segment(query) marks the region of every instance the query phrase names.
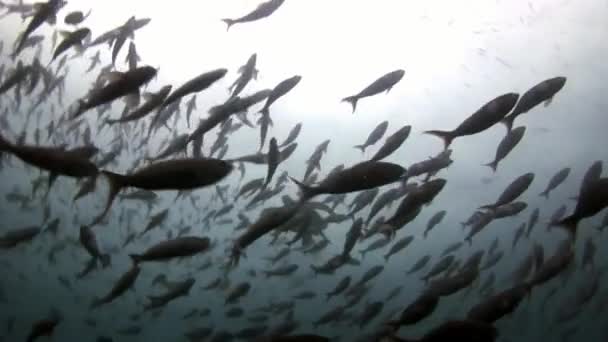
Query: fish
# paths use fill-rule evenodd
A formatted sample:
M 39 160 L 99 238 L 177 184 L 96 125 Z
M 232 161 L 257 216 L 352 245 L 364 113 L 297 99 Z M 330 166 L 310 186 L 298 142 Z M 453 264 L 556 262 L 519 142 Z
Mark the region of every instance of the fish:
M 488 166 L 495 172 L 496 172 L 498 165 L 519 143 L 523 137 L 525 133 L 526 129 L 523 125 L 514 129 L 508 132 L 506 136 L 502 139 L 497 148 L 495 157 L 493 161 L 483 165 Z
M 517 178 L 511 183 L 505 189 L 499 197 L 497 201 L 493 204 L 481 206 L 480 209 L 485 209 L 494 210 L 499 207 L 509 203 L 513 201 L 526 191 L 533 181 L 535 176 L 534 173 L 527 173 L 522 175 Z
M 442 221 L 447 213 L 447 211 L 443 210 L 441 210 L 433 215 L 429 220 L 426 227 L 425 231 L 423 233 L 424 238 L 426 238 L 429 232 L 437 225 Z
M 363 226 L 363 222 L 362 218 L 358 218 L 358 219 L 354 221 L 346 236 L 344 243 L 343 252 L 342 250 L 341 257 L 346 260 L 350 258 L 350 254 L 356 243 L 359 239 L 361 235 Z
M 352 114 L 356 111 L 357 104 L 360 99 L 367 97 L 373 96 L 379 94 L 383 92 L 389 93 L 396 84 L 399 83 L 405 74 L 405 70 L 399 69 L 390 72 L 382 76 L 373 82 L 357 94 L 343 98 L 341 102 L 348 102 L 352 107 Z
M 244 296 L 250 291 L 251 285 L 246 282 L 242 282 L 244 283 L 240 283 L 233 288 L 229 293 L 227 297 L 226 296 L 225 304 L 234 303 L 240 298 Z
M 134 187 L 139 189 L 156 191 L 161 190 L 186 190 L 204 187 L 215 184 L 224 178 L 232 171 L 233 167 L 231 163 L 216 159 L 178 159 L 154 163 L 135 172 L 127 175 L 123 175 L 104 170 L 102 174 L 106 176 L 110 184 L 110 189 L 108 198 L 104 210 L 94 221 L 92 225 L 99 223 L 108 212 L 116 196 L 123 188 L 130 187 Z
M 570 233 L 573 238 L 576 237 L 577 228 L 579 223 L 582 219 L 596 215 L 598 213 L 608 206 L 608 178 L 600 178 L 600 179 L 589 183 L 581 192 L 577 204 L 573 213 L 557 223 L 557 225 L 563 228 Z
M 533 229 L 536 225 L 538 222 L 540 215 L 540 210 L 536 207 L 531 214 L 527 227 L 526 233 L 525 235 L 528 239 Z
M 552 191 L 564 182 L 567 178 L 570 173 L 571 169 L 572 168 L 566 167 L 557 172 L 550 180 L 545 190 L 538 195 L 542 196 L 548 199 L 551 191 Z
M 283 143 L 282 143 L 278 145 L 279 148 L 287 146 L 291 144 L 296 140 L 299 135 L 301 131 L 302 125 L 302 123 L 298 123 L 292 128 L 288 134 L 288 136 Z
M 64 34 L 64 38 L 59 44 L 56 48 L 54 52 L 52 57 L 51 62 L 55 60 L 58 56 L 72 47 L 79 49 L 83 49 L 83 41 L 86 37 L 90 35 L 91 33 L 90 29 L 86 28 L 82 28 L 72 32 L 67 32 Z
M 144 306 L 144 311 L 148 311 L 154 309 L 166 306 L 170 302 L 177 298 L 182 297 L 189 295 L 190 290 L 195 282 L 195 278 L 188 278 L 182 282 L 178 283 L 175 287 L 164 294 L 159 296 L 148 296 L 149 303 Z
M 131 254 L 129 255 L 135 264 L 154 261 L 165 261 L 174 258 L 186 257 L 205 252 L 209 250 L 210 246 L 210 239 L 206 237 L 201 238 L 192 236 L 186 236 L 160 242 L 140 254 Z
M 302 193 L 301 201 L 305 201 L 322 194 L 341 194 L 371 189 L 396 182 L 402 178 L 406 173 L 406 169 L 396 164 L 384 162 L 366 161 L 330 175 L 316 186 L 308 186 L 290 177 L 291 180 L 299 186 Z
M 68 25 L 74 25 L 74 26 L 78 25 L 84 21 L 90 15 L 91 11 L 92 10 L 89 10 L 86 15 L 81 11 L 73 11 L 67 14 L 64 18 L 64 23 Z
M 546 106 L 551 102 L 553 98 L 564 86 L 568 78 L 561 76 L 548 79 L 536 85 L 524 93 L 510 115 L 502 119 L 502 123 L 506 126 L 508 130 L 511 130 L 515 119 L 522 114 L 526 113 L 538 105 L 544 102 Z
M 268 161 L 268 168 L 266 178 L 262 186 L 262 189 L 266 188 L 270 182 L 278 166 L 279 162 L 280 154 L 278 145 L 277 141 L 273 136 L 269 143 L 269 148 L 267 157 Z
M 366 148 L 371 146 L 378 142 L 384 135 L 386 133 L 388 126 L 388 121 L 384 120 L 386 121 L 383 121 L 375 127 L 373 131 L 371 132 L 366 140 L 363 144 L 354 146 L 355 148 L 360 149 L 362 153 L 364 153 Z
M 341 279 L 339 283 L 335 286 L 335 288 L 326 294 L 326 300 L 328 301 L 333 297 L 339 295 L 345 291 L 350 285 L 351 281 L 351 277 L 349 276 L 345 276 L 345 277 Z
M 90 306 L 92 310 L 103 305 L 108 304 L 112 302 L 116 299 L 124 294 L 128 289 L 132 288 L 139 275 L 141 270 L 139 266 L 133 265 L 130 269 L 121 276 L 116 283 L 112 288 L 108 294 L 103 297 L 95 299 Z
M 512 93 L 508 93 L 497 97 L 484 105 L 466 119 L 455 129 L 451 131 L 443 131 L 437 130 L 425 131 L 424 133 L 436 136 L 442 139 L 444 143 L 444 149 L 447 149 L 455 138 L 477 134 L 490 128 L 502 120 L 515 106 L 520 94 Z
M 255 53 L 250 56 L 250 57 L 245 65 L 242 66 L 239 70 L 240 76 L 232 85 L 229 89 L 231 92 L 231 97 L 235 97 L 239 95 L 242 91 L 252 79 L 257 79 L 258 71 L 256 68 L 257 58 L 257 54 Z
M 43 3 L 36 4 L 34 7 L 34 14 L 24 32 L 22 32 L 18 41 L 17 46 L 13 54 L 16 57 L 23 49 L 25 43 L 31 34 L 36 30 L 45 22 L 49 22 L 54 24 L 54 19 L 57 13 L 66 3 L 65 1 L 61 0 L 50 0 Z
M 455 259 L 454 255 L 451 255 L 444 257 L 438 261 L 432 269 L 424 276 L 421 279 L 428 283 L 429 279 L 445 271 L 454 263 Z
M 385 261 L 389 261 L 387 260 L 393 255 L 407 247 L 414 240 L 414 236 L 407 236 L 395 242 L 388 253 L 384 255 L 384 257 Z
M 424 256 L 423 256 L 405 273 L 408 274 L 408 275 L 416 272 L 420 270 L 425 267 L 428 263 L 430 261 L 431 257 L 430 255 L 426 255 Z
M 129 70 L 133 70 L 133 69 L 137 68 L 137 64 L 141 59 L 137 52 L 136 47 L 133 41 L 131 41 L 129 45 L 128 53 L 125 60 L 128 64 Z
M 227 69 L 220 68 L 202 74 L 188 81 L 181 86 L 175 89 L 165 100 L 160 109 L 162 109 L 168 106 L 172 103 L 189 94 L 196 93 L 200 92 L 208 88 L 216 82 L 223 78 L 227 74 Z
M 226 18 L 221 20 L 227 25 L 227 32 L 235 24 L 247 23 L 263 19 L 268 17 L 274 13 L 286 0 L 269 0 L 259 4 L 254 10 L 247 14 L 241 17 L 236 19 L 232 19 Z
M 423 294 L 405 308 L 401 313 L 398 319 L 387 322 L 387 325 L 391 327 L 395 330 L 402 326 L 414 325 L 425 319 L 433 313 L 437 307 L 439 300 L 439 296 L 431 296 Z
M 148 66 L 143 66 L 123 73 L 113 72 L 110 77 L 110 82 L 101 88 L 95 89 L 84 99 L 79 100 L 77 109 L 72 114 L 70 118 L 73 120 L 81 116 L 88 110 L 104 104 L 109 103 L 119 98 L 131 94 L 135 94 L 139 92 L 139 88 L 149 82 L 156 76 L 157 72 L 155 68 Z
M 264 271 L 264 275 L 268 278 L 275 276 L 288 276 L 298 270 L 299 266 L 295 264 L 290 264 L 288 265 L 279 267 L 275 269 L 269 270 Z
M 27 342 L 32 342 L 36 341 L 39 337 L 48 336 L 52 336 L 56 328 L 61 322 L 61 317 L 53 317 L 51 318 L 45 319 L 37 321 L 33 324 L 27 337 Z
M 280 98 L 285 95 L 289 92 L 297 85 L 298 85 L 302 78 L 300 75 L 296 75 L 282 81 L 272 89 L 266 100 L 266 101 L 263 107 L 260 111 L 261 116 L 259 120 L 260 126 L 260 149 L 262 149 L 264 145 L 267 132 L 269 125 L 272 125 L 272 121 L 270 118 L 270 106 Z
M 26 227 L 7 231 L 2 235 L 0 235 L 0 249 L 10 249 L 15 247 L 21 244 L 26 243 L 30 241 L 36 237 L 42 230 L 38 227 Z
M 406 125 L 387 138 L 384 144 L 371 159 L 373 161 L 379 161 L 389 156 L 399 148 L 408 137 L 411 131 L 411 125 Z
M 110 255 L 108 254 L 101 253 L 100 249 L 98 245 L 96 237 L 89 226 L 81 226 L 80 229 L 79 239 L 81 244 L 86 250 L 92 258 L 93 262 L 99 260 L 104 268 L 109 267 L 111 260 Z

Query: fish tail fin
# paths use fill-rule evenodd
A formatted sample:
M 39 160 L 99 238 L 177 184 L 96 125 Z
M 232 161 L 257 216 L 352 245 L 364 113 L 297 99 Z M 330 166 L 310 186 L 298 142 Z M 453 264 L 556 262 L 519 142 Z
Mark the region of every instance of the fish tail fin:
M 361 150 L 362 153 L 365 153 L 366 146 L 364 145 L 357 145 L 353 147 L 360 150 Z
M 544 191 L 540 193 L 539 196 L 541 196 L 545 198 L 546 199 L 550 198 L 549 197 L 549 193 L 548 191 Z
M 444 143 L 444 150 L 446 150 L 451 144 L 454 138 L 452 132 L 447 131 L 433 130 L 429 130 L 431 131 L 426 131 L 422 133 L 427 134 L 433 135 L 442 139 Z
M 507 116 L 501 120 L 501 124 L 502 122 L 506 127 L 508 132 L 510 132 L 512 130 L 514 122 L 515 117 L 511 116 Z
M 567 231 L 574 237 L 576 236 L 576 233 L 579 219 L 572 215 L 554 224 L 555 226 L 559 226 L 563 228 Z
M 486 164 L 483 164 L 483 166 L 487 166 L 491 168 L 495 174 L 496 170 L 497 172 L 498 161 L 494 161 Z
M 301 202 L 303 202 L 313 197 L 318 193 L 316 189 L 305 184 L 301 182 L 290 176 L 288 177 L 299 187 L 302 194 L 301 197 Z
M 102 265 L 103 268 L 106 268 L 110 266 L 111 264 L 111 256 L 108 254 L 104 254 L 100 255 L 100 261 Z
M 227 26 L 227 31 L 226 29 L 227 33 L 231 27 L 232 26 L 236 23 L 235 20 L 231 19 L 222 19 L 222 20 Z
M 349 97 L 343 98 L 341 102 L 348 102 L 352 107 L 352 113 L 354 114 L 355 110 L 356 112 L 357 103 L 359 98 L 355 96 L 351 96 Z
M 129 256 L 133 262 L 136 265 L 142 261 L 142 259 L 141 255 L 137 254 L 129 254 Z
M 125 176 L 107 171 L 102 171 L 102 174 L 106 176 L 109 182 L 110 187 L 107 201 L 105 207 L 103 211 L 90 225 L 91 226 L 98 224 L 102 221 L 109 211 L 111 207 L 114 200 L 122 188 L 126 185 Z

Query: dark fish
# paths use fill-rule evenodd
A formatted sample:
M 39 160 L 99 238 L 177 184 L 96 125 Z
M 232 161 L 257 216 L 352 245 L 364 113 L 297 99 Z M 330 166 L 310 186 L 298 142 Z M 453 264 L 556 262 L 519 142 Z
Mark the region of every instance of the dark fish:
M 386 260 L 387 262 L 389 258 L 393 255 L 407 247 L 414 239 L 414 237 L 412 236 L 406 236 L 395 242 L 387 254 L 384 255 L 385 262 Z
M 372 83 L 364 89 L 355 95 L 344 98 L 341 102 L 347 102 L 351 104 L 354 113 L 356 109 L 358 101 L 363 98 L 373 96 L 384 92 L 388 93 L 403 77 L 406 71 L 399 69 L 384 75 Z
M 396 164 L 384 162 L 366 161 L 330 175 L 316 186 L 309 186 L 291 178 L 300 188 L 302 192 L 302 201 L 307 200 L 322 194 L 341 194 L 376 188 L 385 185 L 395 182 L 402 178 L 406 172 L 404 168 Z
M 188 81 L 181 86 L 174 90 L 167 98 L 161 107 L 161 109 L 166 107 L 170 104 L 185 96 L 189 94 L 194 93 L 200 92 L 206 89 L 219 80 L 224 77 L 227 72 L 227 69 L 217 69 L 206 73 L 204 73 Z
M 157 72 L 155 68 L 148 66 L 142 66 L 124 73 L 114 72 L 112 75 L 109 83 L 99 89 L 95 89 L 87 96 L 86 100 L 79 100 L 78 107 L 75 112 L 71 115 L 71 119 L 78 118 L 88 110 L 104 104 L 109 103 L 121 97 L 138 93 L 140 87 L 146 84 L 156 76 Z
M 271 105 L 280 98 L 286 94 L 294 88 L 301 80 L 301 76 L 297 75 L 282 81 L 276 86 L 272 90 L 268 96 L 265 103 L 264 107 L 260 110 L 261 115 L 262 115 L 258 121 L 260 128 L 260 150 L 264 146 L 268 128 L 272 123 L 269 110 Z
M 493 126 L 504 118 L 511 110 L 515 105 L 519 97 L 517 93 L 507 93 L 496 98 L 487 103 L 466 119 L 455 129 L 451 131 L 440 131 L 436 130 L 424 132 L 427 134 L 435 135 L 444 141 L 444 148 L 447 149 L 455 138 L 465 136 L 477 134 Z
M 244 16 L 236 19 L 222 19 L 223 22 L 227 24 L 227 31 L 235 24 L 246 23 L 256 21 L 270 16 L 283 4 L 285 0 L 270 0 L 259 4 L 256 9 Z
M 467 315 L 467 319 L 492 324 L 501 318 L 514 312 L 524 298 L 525 297 L 530 294 L 531 286 L 526 283 L 506 290 L 491 297 L 484 300 L 471 308 Z
M 343 250 L 341 254 L 342 258 L 346 259 L 350 258 L 350 254 L 356 243 L 360 238 L 363 226 L 363 222 L 362 218 L 358 218 L 353 224 L 347 234 L 344 244 Z
M 530 234 L 531 234 L 532 230 L 538 222 L 540 214 L 540 210 L 537 208 L 535 208 L 530 217 L 529 220 L 527 227 L 526 233 L 526 237 L 529 238 Z
M 195 189 L 215 184 L 224 178 L 234 169 L 230 163 L 216 159 L 177 159 L 155 163 L 141 169 L 131 174 L 125 175 L 118 174 L 103 170 L 103 174 L 108 178 L 110 185 L 109 196 L 104 210 L 93 224 L 99 223 L 108 212 L 117 194 L 125 187 L 133 187 L 146 190 L 186 190 Z
M 111 261 L 109 254 L 103 254 L 100 250 L 97 242 L 96 237 L 90 227 L 86 226 L 81 226 L 80 229 L 79 239 L 81 244 L 87 251 L 94 261 L 99 260 L 103 266 L 105 268 L 109 266 Z
M 69 25 L 73 25 L 75 26 L 81 23 L 90 15 L 91 11 L 89 9 L 89 11 L 86 15 L 81 11 L 74 11 L 67 14 L 64 18 L 64 23 Z
M 386 324 L 396 329 L 401 326 L 405 326 L 412 325 L 416 324 L 432 314 L 435 310 L 437 306 L 439 301 L 439 297 L 435 296 L 427 296 L 423 295 L 418 298 L 412 303 L 407 306 L 402 312 L 397 320 L 391 321 Z
M 407 273 L 408 275 L 416 272 L 420 270 L 425 267 L 428 263 L 430 261 L 431 257 L 430 255 L 426 255 L 422 257 L 407 271 Z
M 379 124 L 376 127 L 369 135 L 364 144 L 354 146 L 355 148 L 360 149 L 362 153 L 364 153 L 366 148 L 373 145 L 377 142 L 383 137 L 387 130 L 388 126 L 388 121 L 384 121 Z
M 442 221 L 447 213 L 447 211 L 443 210 L 438 212 L 431 217 L 423 234 L 424 238 L 426 238 L 429 232 L 437 225 Z
M 257 55 L 255 53 L 251 55 L 246 64 L 241 67 L 238 71 L 240 74 L 239 78 L 235 81 L 229 89 L 231 92 L 231 97 L 235 97 L 239 95 L 242 91 L 252 79 L 257 79 L 258 71 L 256 68 Z
M 91 304 L 91 308 L 96 308 L 105 304 L 110 303 L 123 294 L 129 289 L 133 286 L 140 273 L 140 269 L 138 265 L 133 265 L 128 271 L 121 276 L 113 287 L 107 295 L 101 298 L 97 299 Z
M 288 276 L 294 273 L 299 267 L 298 265 L 294 264 L 291 264 L 283 266 L 271 270 L 267 270 L 263 272 L 265 274 L 266 278 L 269 278 L 275 276 L 282 276 L 280 277 Z
M 166 293 L 162 295 L 158 296 L 148 296 L 149 303 L 145 305 L 144 310 L 147 311 L 158 308 L 164 307 L 170 302 L 180 297 L 188 296 L 191 289 L 195 282 L 195 278 L 189 278 L 184 281 L 179 283 L 173 288 Z
M 486 323 L 466 320 L 461 321 L 448 321 L 433 329 L 422 337 L 418 342 L 436 342 L 459 341 L 492 342 L 495 342 L 498 337 L 498 331 L 494 326 Z
M 502 139 L 497 148 L 495 157 L 493 161 L 484 165 L 491 167 L 494 172 L 496 172 L 499 162 L 505 158 L 517 145 L 521 140 L 526 130 L 527 129 L 523 126 L 514 129 L 508 132 L 506 136 Z
M 543 102 L 548 106 L 556 93 L 562 89 L 566 82 L 566 77 L 556 77 L 554 78 L 548 79 L 536 85 L 524 93 L 511 114 L 504 118 L 502 121 L 510 131 L 515 120 L 518 116 L 527 112 Z
M 210 239 L 206 237 L 202 238 L 196 237 L 180 237 L 174 239 L 168 240 L 158 243 L 141 254 L 130 254 L 130 256 L 135 263 L 154 261 L 165 261 L 174 258 L 186 257 L 205 252 L 210 249 Z
M 49 1 L 42 3 L 37 4 L 34 8 L 35 13 L 34 13 L 33 17 L 26 28 L 24 32 L 21 33 L 17 46 L 13 55 L 16 57 L 22 50 L 27 40 L 31 34 L 45 22 L 50 22 L 54 23 L 56 14 L 65 4 L 66 2 L 62 0 L 49 0 Z
M 30 241 L 40 233 L 41 231 L 39 227 L 28 227 L 24 228 L 6 231 L 4 234 L 0 236 L 0 249 L 10 249 L 16 247 L 17 245 L 25 243 Z
M 61 318 L 50 318 L 35 322 L 31 328 L 26 341 L 28 342 L 32 342 L 36 341 L 39 337 L 45 336 L 50 337 L 52 336 L 57 325 L 61 322 Z
M 421 279 L 427 282 L 433 277 L 445 271 L 454 263 L 455 259 L 454 255 L 451 255 L 444 257 L 436 263 L 434 267 L 424 276 Z
M 550 180 L 548 184 L 546 189 L 542 192 L 539 195 L 544 197 L 548 199 L 549 197 L 550 192 L 556 188 L 565 181 L 568 176 L 571 170 L 568 166 L 567 168 L 562 169 L 555 174 Z
M 249 283 L 245 282 L 239 284 L 232 289 L 229 293 L 225 301 L 225 304 L 231 303 L 235 303 L 238 299 L 246 295 L 249 291 L 251 287 Z
M 327 293 L 327 299 L 325 300 L 329 301 L 332 297 L 339 295 L 343 292 L 349 287 L 351 282 L 351 276 L 347 276 L 343 278 L 340 281 L 333 290 Z
M 582 190 L 578 200 L 578 202 L 573 214 L 561 220 L 557 225 L 564 227 L 575 238 L 578 224 L 581 220 L 595 215 L 608 206 L 608 178 L 601 178 L 590 183 Z
M 379 161 L 389 156 L 399 148 L 408 137 L 411 131 L 411 126 L 406 125 L 390 136 L 386 140 L 384 144 L 378 151 L 371 159 L 373 161 Z
M 268 164 L 267 176 L 263 185 L 262 184 L 262 189 L 266 187 L 270 182 L 277 168 L 280 161 L 279 151 L 276 139 L 272 137 L 269 143 L 269 148 L 267 160 Z
M 555 277 L 568 268 L 574 258 L 574 252 L 571 240 L 567 239 L 559 244 L 554 254 L 544 262 L 540 269 L 536 270 L 533 279 L 529 282 L 533 286 L 537 286 L 547 282 Z
M 298 211 L 300 208 L 299 204 L 294 206 L 264 209 L 257 221 L 247 228 L 247 230 L 235 241 L 231 251 L 231 264 L 237 266 L 244 249 L 261 237 L 267 233 L 289 221 Z
M 373 302 L 366 305 L 360 317 L 358 317 L 358 324 L 360 329 L 366 326 L 376 317 L 380 314 L 384 307 L 384 303 L 380 301 L 376 301 L 378 302 Z
M 51 61 L 54 61 L 58 56 L 72 47 L 76 47 L 82 49 L 84 39 L 91 34 L 91 30 L 87 28 L 83 28 L 72 32 L 68 32 L 65 36 L 64 40 L 59 43 L 53 54 Z
M 497 201 L 494 204 L 486 205 L 479 208 L 494 210 L 499 207 L 503 205 L 507 204 L 513 201 L 526 191 L 534 179 L 534 173 L 527 173 L 515 179 L 512 183 L 511 182 L 499 197 Z
M 289 133 L 288 136 L 283 143 L 282 143 L 277 147 L 282 147 L 287 146 L 294 142 L 297 138 L 299 135 L 301 131 L 302 125 L 301 123 L 297 123 L 292 129 Z

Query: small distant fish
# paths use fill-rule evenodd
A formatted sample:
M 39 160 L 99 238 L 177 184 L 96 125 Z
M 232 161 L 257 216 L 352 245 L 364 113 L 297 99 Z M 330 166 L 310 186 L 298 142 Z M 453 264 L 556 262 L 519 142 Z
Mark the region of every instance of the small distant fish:
M 91 14 L 91 10 L 89 10 L 86 15 L 81 11 L 74 11 L 67 14 L 64 18 L 64 23 L 68 25 L 74 25 L 74 26 L 78 25 L 84 21 Z
M 496 151 L 495 160 L 485 165 L 490 167 L 495 172 L 496 172 L 498 165 L 517 145 L 521 140 L 527 128 L 523 127 L 518 127 L 508 132 L 506 136 L 502 139 Z
M 376 127 L 369 135 L 364 144 L 354 146 L 355 148 L 360 149 L 362 153 L 364 153 L 366 148 L 373 145 L 379 141 L 382 138 L 386 132 L 388 127 L 388 121 L 384 121 L 379 124 Z
M 569 174 L 570 174 L 571 168 L 567 167 L 562 169 L 555 174 L 550 180 L 548 184 L 546 189 L 542 192 L 539 195 L 544 197 L 548 199 L 549 197 L 550 192 L 552 191 L 565 181 Z
M 364 89 L 355 95 L 344 98 L 341 102 L 347 102 L 351 104 L 352 108 L 352 114 L 356 111 L 357 104 L 360 99 L 367 97 L 373 96 L 384 92 L 388 93 L 403 77 L 406 71 L 399 69 L 384 75 L 372 83 Z
M 256 9 L 244 16 L 236 19 L 222 19 L 223 22 L 227 24 L 227 32 L 234 24 L 246 23 L 255 21 L 266 18 L 273 14 L 284 2 L 286 0 L 270 0 L 259 4 Z

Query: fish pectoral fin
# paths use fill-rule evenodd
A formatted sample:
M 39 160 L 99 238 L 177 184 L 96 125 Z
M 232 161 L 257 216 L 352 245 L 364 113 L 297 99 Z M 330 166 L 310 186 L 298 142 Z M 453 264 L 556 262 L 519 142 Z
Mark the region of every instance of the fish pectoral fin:
M 543 103 L 544 107 L 547 107 L 552 103 L 553 97 L 550 98 Z

